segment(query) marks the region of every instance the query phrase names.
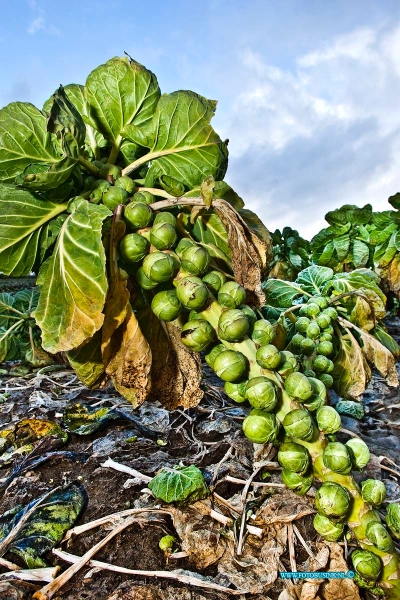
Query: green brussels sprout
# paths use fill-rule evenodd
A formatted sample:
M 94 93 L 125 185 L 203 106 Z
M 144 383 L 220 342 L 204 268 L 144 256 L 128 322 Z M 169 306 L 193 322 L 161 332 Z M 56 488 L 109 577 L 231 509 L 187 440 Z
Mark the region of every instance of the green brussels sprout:
M 296 440 L 310 441 L 312 439 L 314 432 L 314 427 L 312 418 L 308 411 L 304 409 L 294 409 L 286 414 L 282 423 L 287 435 Z
M 308 411 L 313 412 L 318 410 L 325 405 L 326 401 L 323 397 L 316 395 L 313 394 L 309 401 L 305 402 L 304 405 L 307 409 Z
M 138 229 L 146 227 L 152 220 L 153 216 L 153 212 L 151 208 L 147 205 L 143 203 L 134 203 L 130 202 L 126 207 L 124 213 L 124 218 L 131 228 Z
M 124 189 L 128 194 L 132 193 L 135 187 L 135 183 L 130 177 L 126 176 L 120 176 L 114 183 L 115 187 L 118 187 Z
M 296 494 L 301 496 L 305 495 L 310 488 L 312 484 L 314 479 L 312 474 L 308 476 L 307 475 L 303 476 L 295 472 L 288 469 L 283 469 L 281 475 L 282 481 L 289 489 L 293 490 Z
M 311 356 L 314 352 L 315 348 L 316 345 L 315 345 L 314 341 L 308 338 L 304 338 L 301 342 L 301 350 L 303 354 L 307 356 Z
M 376 548 L 384 552 L 388 552 L 393 549 L 393 541 L 390 535 L 384 526 L 379 522 L 372 522 L 367 525 L 366 531 L 366 535 L 370 542 L 371 541 Z
M 191 247 L 196 246 L 195 242 L 193 240 L 186 238 L 181 238 L 175 250 L 179 258 L 182 259 L 183 252 L 188 248 Z
M 306 401 L 312 396 L 313 390 L 312 386 L 308 378 L 303 374 L 299 372 L 295 372 L 287 376 L 285 380 L 284 385 L 286 392 L 292 397 L 300 401 Z
M 321 514 L 317 513 L 314 517 L 313 522 L 314 529 L 327 541 L 333 542 L 339 540 L 342 536 L 344 531 L 344 527 L 343 523 L 336 523 L 331 521 L 325 516 Z
M 356 469 L 361 470 L 365 467 L 370 459 L 370 452 L 365 442 L 359 438 L 352 438 L 346 442 L 346 446 L 349 452 L 353 465 Z
M 187 320 L 189 321 L 202 319 L 206 318 L 202 316 L 202 314 L 194 310 L 191 310 L 189 313 L 188 318 Z
M 264 319 L 260 319 L 255 323 L 253 327 L 253 331 L 251 336 L 256 346 L 262 346 L 270 344 L 273 340 L 275 336 L 275 331 L 272 324 L 268 320 Z
M 147 240 L 142 236 L 136 233 L 132 233 L 127 235 L 123 237 L 119 245 L 119 249 L 122 259 L 127 263 L 135 263 L 139 262 L 147 255 L 149 248 L 149 244 Z
M 327 517 L 336 520 L 343 520 L 346 516 L 350 507 L 350 496 L 347 489 L 336 483 L 327 481 L 329 482 L 324 482 L 317 492 L 315 498 L 315 504 L 318 512 Z
M 306 339 L 304 336 L 299 333 L 296 333 L 292 338 L 290 344 L 291 342 L 291 346 L 295 352 L 299 352 L 301 349 L 301 344 L 304 339 Z
M 111 185 L 107 180 L 101 179 L 100 180 L 96 180 L 94 184 L 93 185 L 92 190 L 96 189 L 100 189 L 103 192 L 107 191 L 111 186 Z
M 316 372 L 311 369 L 307 369 L 303 371 L 303 374 L 309 378 L 315 378 L 316 376 Z M 304 367 L 304 364 L 303 365 Z
M 145 257 L 142 265 L 144 274 L 151 280 L 159 282 L 164 282 L 170 280 L 174 272 L 174 263 L 172 258 L 167 254 L 160 252 L 156 252 L 149 254 Z
M 151 304 L 151 308 L 155 315 L 160 319 L 164 321 L 173 321 L 178 317 L 182 310 L 182 306 L 178 299 L 177 295 L 175 290 L 170 290 L 166 291 L 162 291 L 156 294 L 152 300 Z
M 328 327 L 323 330 L 323 334 L 327 334 L 333 336 L 335 332 L 333 327 L 331 326 L 333 325 L 329 325 Z
M 308 306 L 305 304 L 301 305 L 300 304 L 299 315 L 303 317 L 303 316 L 307 316 L 307 312 Z
M 115 186 L 110 186 L 103 194 L 102 199 L 103 203 L 109 210 L 113 211 L 117 206 L 121 204 L 121 205 L 125 204 L 128 200 L 128 195 L 126 191 L 121 188 L 113 187 Z
M 319 355 L 322 355 L 328 357 L 333 351 L 333 345 L 331 341 L 319 341 L 321 342 L 317 345 L 316 350 Z
M 325 314 L 321 314 L 317 316 L 316 321 L 321 330 L 323 330 L 330 326 L 331 320 L 329 316 Z
M 279 423 L 273 414 L 257 410 L 253 410 L 248 417 L 245 418 L 242 425 L 244 434 L 251 442 L 261 444 L 275 441 L 279 432 Z
M 150 241 L 153 246 L 159 250 L 166 250 L 173 247 L 175 245 L 177 238 L 177 233 L 175 227 L 169 223 L 165 222 L 159 222 L 158 224 L 154 224 L 150 232 Z M 151 209 L 146 205 L 147 208 Z
M 386 522 L 393 535 L 396 539 L 400 539 L 400 504 L 395 503 L 391 503 L 387 505 L 387 509 Z
M 243 403 L 246 399 L 245 392 L 248 380 L 236 383 L 227 381 L 224 385 L 224 389 L 226 394 L 233 400 L 238 403 Z
M 311 299 L 310 299 L 312 302 L 317 304 L 322 311 L 328 307 L 329 299 L 329 298 L 322 296 L 315 296 Z
M 306 331 L 306 335 L 308 339 L 314 340 L 318 338 L 320 334 L 320 329 L 318 325 L 315 321 L 312 321 L 308 326 Z
M 258 365 L 265 369 L 269 369 L 274 370 L 280 365 L 281 361 L 281 356 L 279 350 L 275 346 L 271 344 L 267 344 L 259 347 L 256 353 L 256 360 Z
M 323 432 L 327 434 L 334 434 L 340 429 L 341 425 L 341 420 L 340 416 L 334 408 L 330 406 L 323 406 L 317 411 L 316 416 L 317 421 L 319 429 Z
M 280 362 L 278 372 L 282 377 L 285 377 L 291 373 L 298 370 L 298 361 L 296 356 L 292 352 L 288 351 L 280 351 Z
M 326 371 L 328 374 L 334 371 L 335 366 L 332 360 L 328 359 L 328 365 Z
M 217 344 L 209 351 L 205 354 L 205 359 L 208 365 L 212 368 L 213 368 L 215 359 L 220 353 L 226 351 L 226 347 L 222 344 Z M 190 315 L 191 315 L 193 311 L 192 310 L 189 316 L 189 321 L 191 321 Z M 197 317 L 195 320 L 199 319 Z
M 310 318 L 316 317 L 320 312 L 320 307 L 314 302 L 310 302 L 307 307 L 307 316 Z
M 383 502 L 386 498 L 386 489 L 385 485 L 382 481 L 378 480 L 370 479 L 361 482 L 362 495 L 363 499 L 374 507 L 379 507 Z
M 297 332 L 301 333 L 305 333 L 310 323 L 311 322 L 309 318 L 304 316 L 305 317 L 300 317 L 295 323 L 295 328 Z
M 239 308 L 246 316 L 249 322 L 249 326 L 250 330 L 252 330 L 254 325 L 257 320 L 257 316 L 253 309 L 250 307 L 246 305 L 241 305 Z
M 140 267 L 137 272 L 136 275 L 136 280 L 139 285 L 142 289 L 147 290 L 154 289 L 158 284 L 159 286 L 159 282 L 149 279 L 145 274 L 143 270 L 143 267 Z
M 160 212 L 156 214 L 154 221 L 154 225 L 156 225 L 159 223 L 168 223 L 174 227 L 175 229 L 177 224 L 176 218 L 172 213 L 168 212 Z
M 98 169 L 100 169 L 105 163 L 100 160 L 95 160 L 90 163 Z
M 272 411 L 276 406 L 278 400 L 275 385 L 266 377 L 261 376 L 259 377 L 255 377 L 249 380 L 247 384 L 245 394 L 246 398 L 254 408 L 268 412 Z
M 226 282 L 226 278 L 224 274 L 218 271 L 211 271 L 205 275 L 201 280 L 206 284 L 208 288 L 213 294 L 217 295 L 222 285 Z
M 181 333 L 181 340 L 183 344 L 191 350 L 196 352 L 200 352 L 206 349 L 209 344 L 215 339 L 215 333 L 213 327 L 205 320 L 201 319 L 201 320 L 187 322 L 183 327 Z
M 336 309 L 332 306 L 330 306 L 323 310 L 323 314 L 325 314 L 330 317 L 331 320 L 335 320 L 338 318 L 338 314 Z
M 155 202 L 155 198 L 153 194 L 147 191 L 143 191 L 141 192 L 137 192 L 133 195 L 132 200 L 132 202 L 137 203 L 151 204 Z
M 329 365 L 329 360 L 326 356 L 322 355 L 318 355 L 313 359 L 312 364 L 313 370 L 317 372 L 317 373 L 324 372 L 328 369 Z
M 319 339 L 320 343 L 327 341 L 331 342 L 333 338 L 334 337 L 330 334 L 323 331 Z
M 316 378 L 314 373 L 314 376 L 308 376 L 310 382 L 313 390 L 313 394 L 309 400 L 306 402 L 311 402 L 315 396 L 317 396 L 321 397 L 325 401 L 327 397 L 327 393 L 325 385 L 320 380 Z
M 331 388 L 333 384 L 333 378 L 330 374 L 326 373 L 323 373 L 318 376 L 320 381 L 323 382 L 326 388 Z
M 246 298 L 246 292 L 244 288 L 239 284 L 234 281 L 229 281 L 222 285 L 218 293 L 218 301 L 221 306 L 232 309 L 237 308 L 245 302 Z
M 350 455 L 346 445 L 339 442 L 329 442 L 323 452 L 322 456 L 324 465 L 329 469 L 337 473 L 345 475 L 350 473 L 352 469 L 352 463 Z
M 203 275 L 207 270 L 209 266 L 210 260 L 210 255 L 206 249 L 198 245 L 194 245 L 187 248 L 183 251 L 181 259 L 181 265 L 183 270 L 196 276 Z
M 303 446 L 294 442 L 284 442 L 280 447 L 278 453 L 278 461 L 282 468 L 292 471 L 301 475 L 305 474 L 310 464 L 310 457 L 307 449 Z
M 92 176 L 89 176 L 85 178 L 84 183 L 84 189 L 88 191 L 91 190 L 96 181 L 96 178 Z
M 183 306 L 188 309 L 201 310 L 208 300 L 209 296 L 208 290 L 204 283 L 198 278 L 191 275 L 180 280 L 177 285 L 176 289 L 178 297 Z
M 222 312 L 218 322 L 218 337 L 226 341 L 233 342 L 237 342 L 243 339 L 249 330 L 249 323 L 245 314 L 241 311 L 237 309 L 230 309 Z
M 159 544 L 158 543 L 160 549 L 164 552 L 166 552 L 170 551 L 177 542 L 177 540 L 174 536 L 170 535 L 165 535 L 160 539 Z
M 382 565 L 381 560 L 377 555 L 371 552 L 366 550 L 356 549 L 351 555 L 352 563 L 355 570 L 362 578 L 368 581 L 376 581 L 380 575 L 382 569 Z
M 364 410 L 363 405 L 359 402 L 352 401 L 346 400 L 341 400 L 336 405 L 336 409 L 338 413 L 344 415 L 353 417 L 360 420 L 364 418 Z
M 110 176 L 115 180 L 117 180 L 121 175 L 121 171 L 122 169 L 116 165 L 108 163 L 105 163 L 99 170 L 99 177 L 105 179 L 106 179 Z
M 92 203 L 99 204 L 102 199 L 103 195 L 103 191 L 102 190 L 97 188 L 90 192 L 90 202 Z
M 218 354 L 214 361 L 213 368 L 218 377 L 225 381 L 233 382 L 241 379 L 245 372 L 247 367 L 247 360 L 242 353 L 231 350 L 226 350 Z

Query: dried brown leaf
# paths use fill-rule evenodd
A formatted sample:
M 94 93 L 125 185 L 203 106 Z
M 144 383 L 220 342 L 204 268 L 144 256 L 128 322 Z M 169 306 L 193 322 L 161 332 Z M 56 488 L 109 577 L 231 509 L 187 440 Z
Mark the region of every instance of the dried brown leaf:
M 359 589 L 352 579 L 331 579 L 324 583 L 322 587 L 323 600 L 360 600 Z M 343 556 L 343 551 L 340 545 L 335 543 L 328 543 L 330 551 L 329 571 L 342 571 L 346 572 L 348 570 L 348 566 Z

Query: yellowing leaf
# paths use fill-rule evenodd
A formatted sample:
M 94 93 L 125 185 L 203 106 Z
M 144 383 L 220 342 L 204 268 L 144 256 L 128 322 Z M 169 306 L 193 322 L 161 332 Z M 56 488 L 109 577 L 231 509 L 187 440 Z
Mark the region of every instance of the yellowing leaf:
M 371 378 L 371 371 L 367 363 L 362 350 L 352 333 L 346 328 L 346 334 L 340 334 L 340 349 L 334 360 L 335 366 L 332 376 L 334 381 L 333 388 L 341 397 L 357 399 L 365 390 Z

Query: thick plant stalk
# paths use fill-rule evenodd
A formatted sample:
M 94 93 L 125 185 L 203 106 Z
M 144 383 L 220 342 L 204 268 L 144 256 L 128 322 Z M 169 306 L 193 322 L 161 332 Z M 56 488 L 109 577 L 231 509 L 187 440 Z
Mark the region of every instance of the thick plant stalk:
M 400 564 L 398 551 L 394 550 L 390 553 L 381 551 L 374 547 L 366 537 L 366 529 L 369 523 L 376 520 L 376 514 L 368 503 L 363 500 L 358 486 L 351 476 L 338 474 L 326 468 L 322 460 L 322 453 L 328 442 L 327 438 L 315 425 L 314 436 L 310 442 L 295 440 L 307 448 L 312 458 L 314 477 L 322 482 L 327 481 L 336 482 L 347 489 L 352 498 L 351 507 L 347 522 L 362 549 L 371 551 L 380 556 L 383 566 L 382 572 L 377 584 L 384 590 L 387 600 L 398 600 L 400 596 Z M 284 389 L 282 378 L 275 372 L 263 369 L 256 363 L 256 346 L 250 338 L 246 337 L 242 342 L 232 343 L 221 341 L 228 349 L 238 351 L 245 355 L 249 362 L 249 378 L 263 375 L 274 381 L 276 385 L 281 391 L 279 403 L 275 415 L 281 423 L 286 414 L 292 410 L 301 407 L 301 404 L 291 399 Z M 214 300 L 207 309 L 201 312 L 202 316 L 217 330 L 219 317 L 222 313 L 222 307 Z

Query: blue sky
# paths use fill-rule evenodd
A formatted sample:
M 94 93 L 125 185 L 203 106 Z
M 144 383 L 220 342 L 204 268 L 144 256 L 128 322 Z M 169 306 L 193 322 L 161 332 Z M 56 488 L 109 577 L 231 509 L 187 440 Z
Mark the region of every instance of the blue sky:
M 188 88 L 219 101 L 214 126 L 223 138 L 229 138 L 230 160 L 227 180 L 243 197 L 248 207 L 256 211 L 270 229 L 290 225 L 309 238 L 323 226 L 325 212 L 346 203 L 362 205 L 370 201 L 377 210 L 388 209 L 387 198 L 400 189 L 400 2 L 388 0 L 279 0 L 145 0 L 95 0 L 0 0 L 0 54 L 2 69 L 0 81 L 0 107 L 14 100 L 30 101 L 40 106 L 60 83 L 84 82 L 89 72 L 99 64 L 125 51 L 156 73 L 163 93 Z

